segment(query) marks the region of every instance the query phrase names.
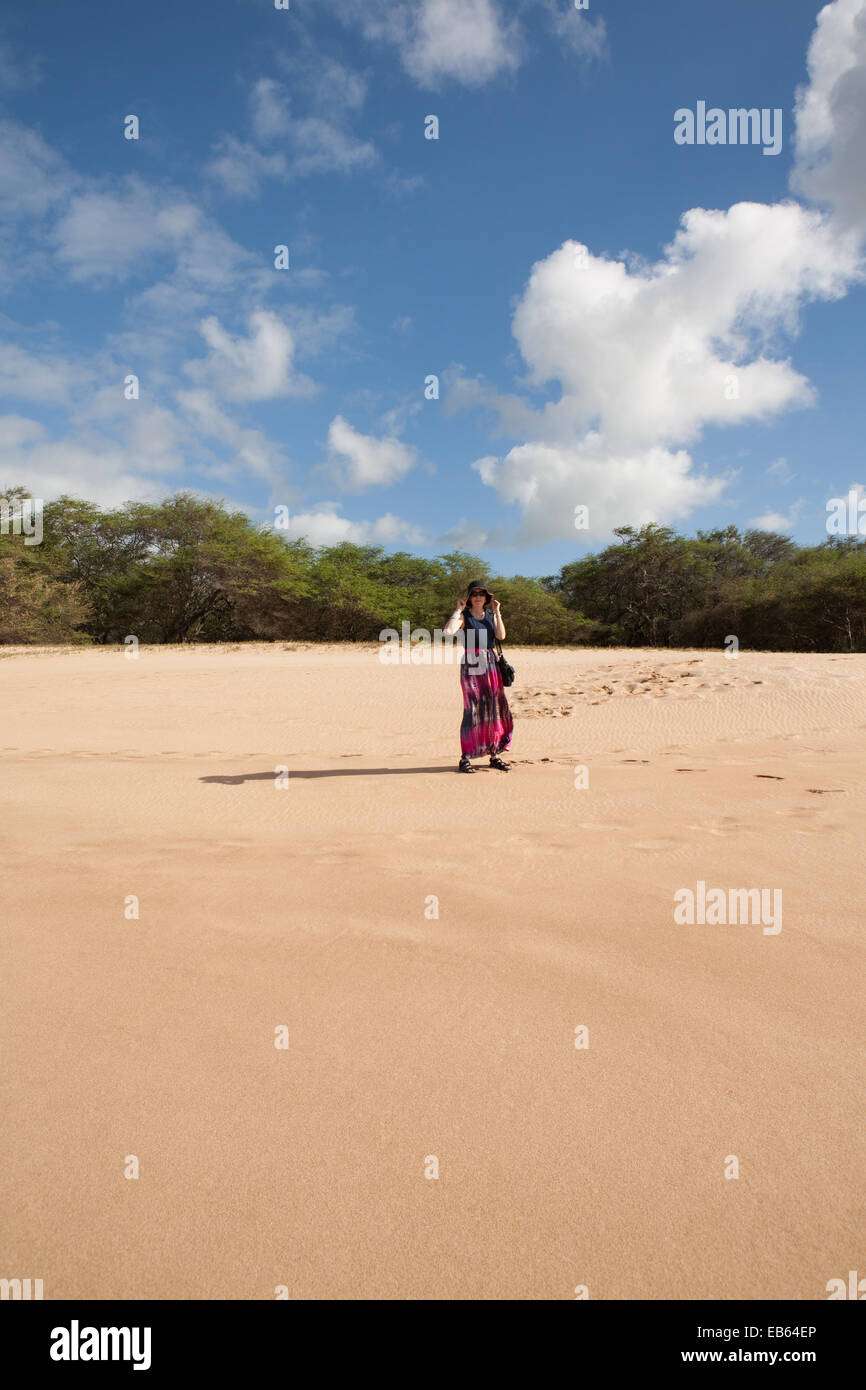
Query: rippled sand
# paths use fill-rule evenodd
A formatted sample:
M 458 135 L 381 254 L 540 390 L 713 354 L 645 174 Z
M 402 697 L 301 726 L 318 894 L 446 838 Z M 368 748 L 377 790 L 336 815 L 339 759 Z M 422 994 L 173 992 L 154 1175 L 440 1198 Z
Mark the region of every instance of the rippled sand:
M 592 1298 L 826 1298 L 826 1282 L 862 1265 L 861 1036 L 866 657 L 681 651 L 507 650 L 517 672 L 512 772 L 458 776 L 460 701 L 456 666 L 381 666 L 375 646 L 144 648 L 135 662 L 116 649 L 0 651 L 0 805 L 3 876 L 3 1276 L 43 1278 L 46 1298 L 257 1298 L 290 1297 L 571 1299 L 582 1285 Z M 674 892 L 697 885 L 783 890 L 783 929 L 675 923 Z

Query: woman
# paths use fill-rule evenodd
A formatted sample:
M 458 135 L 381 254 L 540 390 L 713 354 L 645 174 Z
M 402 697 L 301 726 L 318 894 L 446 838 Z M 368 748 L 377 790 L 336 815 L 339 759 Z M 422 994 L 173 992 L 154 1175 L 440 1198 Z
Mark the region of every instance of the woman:
M 461 629 L 465 632 L 465 644 L 460 669 L 464 714 L 460 729 L 461 755 L 458 771 L 468 773 L 476 772 L 469 759 L 489 754 L 490 767 L 507 772 L 511 768 L 498 754 L 510 748 L 513 724 L 494 650 L 494 640 L 504 640 L 506 634 L 499 603 L 479 580 L 469 585 L 466 599 L 461 600 L 442 631 L 451 636 Z

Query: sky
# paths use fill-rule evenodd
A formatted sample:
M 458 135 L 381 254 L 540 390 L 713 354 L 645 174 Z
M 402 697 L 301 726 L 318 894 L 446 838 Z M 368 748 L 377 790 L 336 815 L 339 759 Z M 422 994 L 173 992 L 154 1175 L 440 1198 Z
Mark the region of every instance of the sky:
M 273 521 L 321 546 L 345 540 L 427 555 L 468 548 L 502 574 L 544 574 L 611 541 L 614 527 L 657 522 L 687 533 L 730 524 L 779 530 L 806 545 L 825 540 L 827 501 L 865 483 L 866 0 L 588 0 L 265 0 L 152 0 L 147 4 L 8 0 L 0 18 L 0 485 L 23 484 L 45 501 L 66 493 L 112 506 L 187 489 Z M 765 112 L 757 142 L 739 140 L 732 110 Z

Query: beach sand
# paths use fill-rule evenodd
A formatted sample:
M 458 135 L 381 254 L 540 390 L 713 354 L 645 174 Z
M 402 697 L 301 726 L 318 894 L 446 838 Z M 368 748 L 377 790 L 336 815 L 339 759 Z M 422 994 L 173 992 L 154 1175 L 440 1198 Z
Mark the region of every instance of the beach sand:
M 140 650 L 0 649 L 2 873 L 3 1276 L 43 1278 L 45 1298 L 272 1299 L 281 1285 L 292 1298 L 572 1299 L 580 1286 L 594 1299 L 825 1299 L 827 1280 L 866 1270 L 863 1237 L 862 1025 L 866 736 L 866 656 L 514 648 L 512 771 L 456 775 L 461 706 L 456 666 L 382 666 L 376 646 L 251 645 Z M 674 892 L 707 887 L 782 889 L 783 928 L 675 923 Z

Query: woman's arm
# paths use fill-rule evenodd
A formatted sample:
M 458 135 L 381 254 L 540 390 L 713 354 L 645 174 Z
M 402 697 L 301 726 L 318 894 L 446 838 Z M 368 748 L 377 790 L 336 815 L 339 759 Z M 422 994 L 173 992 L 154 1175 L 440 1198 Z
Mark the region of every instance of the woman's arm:
M 506 631 L 501 614 L 501 606 L 498 600 L 492 599 L 493 619 L 493 623 L 495 635 L 498 640 L 503 641 L 506 635 Z
M 465 600 L 460 600 L 456 608 L 451 616 L 446 623 L 443 629 L 443 635 L 449 636 L 455 634 L 462 627 L 463 615 L 463 610 L 465 606 Z

